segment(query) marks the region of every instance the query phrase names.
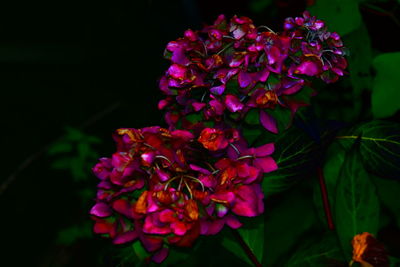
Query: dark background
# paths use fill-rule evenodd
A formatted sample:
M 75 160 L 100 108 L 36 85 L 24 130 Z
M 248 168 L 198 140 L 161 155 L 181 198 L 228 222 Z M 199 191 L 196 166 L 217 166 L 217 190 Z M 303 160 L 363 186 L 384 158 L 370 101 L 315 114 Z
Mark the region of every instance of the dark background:
M 59 230 L 86 218 L 90 203 L 85 206 L 75 192 L 79 186 L 64 173 L 50 168 L 53 159 L 46 154 L 48 147 L 65 134 L 65 126 L 75 127 L 104 141 L 95 148 L 100 155 L 108 155 L 113 152 L 112 132 L 118 127 L 131 127 L 138 128 L 151 125 L 163 125 L 162 114 L 156 107 L 161 95 L 158 91 L 157 80 L 169 64 L 162 56 L 166 42 L 180 37 L 186 28 L 199 29 L 204 23 L 211 24 L 218 14 L 224 13 L 229 17 L 235 14 L 248 16 L 254 19 L 256 25 L 265 24 L 279 31 L 284 17 L 297 16 L 313 1 L 277 0 L 273 2 L 273 9 L 255 13 L 249 7 L 251 1 L 213 0 L 157 0 L 121 2 L 115 1 L 102 2 L 94 1 L 42 1 L 9 1 L 0 3 L 0 27 L 1 151 L 3 156 L 0 195 L 1 266 L 94 266 L 99 253 L 110 253 L 106 249 L 108 242 L 97 239 L 86 239 L 71 246 L 60 245 L 56 241 Z M 382 52 L 394 51 L 399 47 L 388 34 L 399 30 L 390 19 L 366 10 L 361 10 L 375 48 Z M 96 180 L 92 177 L 88 184 L 95 186 Z

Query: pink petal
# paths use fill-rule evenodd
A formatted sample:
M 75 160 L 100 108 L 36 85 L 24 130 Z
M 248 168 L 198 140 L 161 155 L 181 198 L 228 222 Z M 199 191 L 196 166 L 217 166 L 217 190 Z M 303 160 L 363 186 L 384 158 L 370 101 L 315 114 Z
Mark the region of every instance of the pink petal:
M 141 241 L 147 251 L 152 252 L 158 250 L 162 247 L 163 242 L 162 238 L 147 236 L 149 235 L 142 235 L 140 238 Z
M 275 118 L 272 117 L 272 116 L 265 112 L 261 110 L 260 113 L 260 122 L 263 126 L 264 128 L 273 133 L 276 134 L 278 133 L 277 124 Z
M 186 66 L 190 63 L 190 60 L 186 57 L 185 53 L 185 49 L 183 48 L 178 48 L 172 52 L 172 56 L 171 61 L 178 64 Z
M 200 224 L 200 233 L 203 235 L 214 235 L 221 231 L 225 223 L 224 220 L 220 219 L 219 220 L 211 221 L 201 221 Z
M 241 110 L 245 107 L 244 106 L 237 97 L 238 96 L 231 95 L 227 95 L 225 98 L 225 104 L 228 110 L 232 112 L 236 112 Z
M 228 215 L 225 220 L 226 224 L 230 227 L 234 229 L 240 228 L 242 225 L 242 223 L 235 217 L 237 216 L 232 215 Z
M 99 217 L 107 217 L 111 215 L 112 215 L 112 209 L 109 207 L 110 206 L 104 203 L 100 202 L 94 205 L 90 211 L 90 214 Z
M 190 169 L 197 171 L 203 174 L 208 175 L 212 173 L 209 170 L 205 169 L 193 164 L 189 164 Z
M 237 188 L 236 193 L 237 196 L 232 211 L 236 214 L 241 216 L 252 217 L 262 214 L 264 210 L 263 197 L 260 186 L 257 184 L 251 185 L 253 186 L 247 185 L 243 185 Z
M 138 237 L 138 233 L 135 231 L 127 231 L 129 232 L 122 233 L 116 236 L 113 241 L 114 244 L 121 244 L 133 241 L 134 240 Z
M 270 155 L 274 152 L 275 148 L 274 143 L 269 143 L 264 145 L 263 145 L 259 147 L 255 148 L 255 156 L 258 157 L 262 157 Z
M 168 173 L 162 170 L 158 169 L 155 170 L 155 171 L 161 182 L 165 182 L 165 181 L 169 180 L 170 177 Z
M 275 161 L 272 157 L 265 157 L 261 158 L 256 158 L 254 161 L 255 165 L 263 170 L 264 173 L 266 173 L 274 171 L 278 169 L 278 167 Z
M 321 71 L 321 66 L 315 62 L 311 61 L 303 61 L 296 69 L 296 73 L 304 74 L 310 76 L 314 76 L 318 75 Z
M 196 102 L 192 103 L 192 105 L 195 111 L 199 111 L 205 107 L 207 105 L 204 103 L 203 103 Z
M 130 203 L 127 200 L 123 199 L 116 199 L 112 204 L 112 208 L 119 213 L 124 215 L 129 218 L 132 218 L 132 207 Z

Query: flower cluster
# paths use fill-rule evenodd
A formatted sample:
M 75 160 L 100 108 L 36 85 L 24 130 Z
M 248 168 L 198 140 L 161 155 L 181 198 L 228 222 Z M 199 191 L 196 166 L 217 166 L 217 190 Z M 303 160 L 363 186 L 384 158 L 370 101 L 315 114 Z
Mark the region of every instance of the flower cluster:
M 160 89 L 167 97 L 159 102 L 159 109 L 166 110 L 165 118 L 171 129 L 183 127 L 187 129 L 204 128 L 207 121 L 217 128 L 227 124 L 229 120 L 235 123 L 243 120 L 250 110 L 256 110 L 259 115 L 259 121 L 268 131 L 278 133 L 277 123 L 272 111 L 278 107 L 289 109 L 293 115 L 299 107 L 309 104 L 306 100 L 311 96 L 312 90 L 307 91 L 309 95 L 300 97 L 304 87 L 310 86 L 312 77 L 321 79 L 327 83 L 334 82 L 343 74 L 347 64 L 339 34 L 328 32 L 323 22 L 311 16 L 305 11 L 302 18 L 286 18 L 283 32 L 277 33 L 264 26 L 256 27 L 249 18 L 235 16 L 228 21 L 222 14 L 218 17 L 214 24 L 199 31 L 187 30 L 183 37 L 168 43 L 164 56 L 172 62 L 160 81 Z M 191 114 L 201 114 L 201 118 L 195 122 L 189 118 Z
M 167 255 L 169 245 L 182 246 L 190 246 L 199 235 L 209 235 L 216 234 L 226 225 L 234 229 L 242 226 L 237 216 L 253 217 L 264 213 L 263 195 L 260 185 L 263 174 L 277 169 L 276 163 L 270 156 L 274 150 L 273 143 L 250 149 L 238 131 L 231 129 L 204 128 L 198 136 L 183 130 L 169 130 L 158 127 L 149 127 L 141 129 L 119 128 L 114 137 L 117 144 L 117 151 L 109 158 L 101 158 L 93 169 L 99 180 L 96 202 L 90 212 L 95 222 L 94 231 L 111 238 L 116 245 L 139 239 L 147 250 L 153 254 L 152 259 L 157 262 L 163 261 Z

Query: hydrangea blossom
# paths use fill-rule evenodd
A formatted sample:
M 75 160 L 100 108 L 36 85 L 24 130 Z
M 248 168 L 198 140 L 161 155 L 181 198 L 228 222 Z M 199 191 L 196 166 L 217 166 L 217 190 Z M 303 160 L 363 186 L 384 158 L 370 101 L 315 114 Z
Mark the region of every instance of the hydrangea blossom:
M 217 127 L 227 123 L 227 117 L 234 122 L 240 122 L 251 109 L 259 112 L 260 123 L 270 132 L 277 133 L 276 119 L 272 112 L 277 106 L 289 109 L 293 115 L 299 107 L 307 105 L 307 101 L 296 98 L 305 86 L 311 85 L 310 77 L 319 78 L 326 82 L 333 82 L 343 75 L 347 64 L 342 43 L 338 34 L 327 31 L 323 22 L 311 16 L 305 11 L 302 18 L 286 18 L 283 32 L 277 33 L 264 26 L 256 27 L 250 18 L 233 16 L 229 21 L 221 14 L 215 22 L 199 31 L 187 30 L 182 38 L 169 42 L 165 50 L 165 56 L 172 63 L 160 81 L 160 89 L 167 97 L 159 102 L 159 109 L 166 110 L 165 119 L 171 128 L 185 127 L 190 129 L 203 128 L 206 121 L 211 122 Z M 189 119 L 190 115 L 200 113 L 202 117 L 195 123 Z
M 147 250 L 153 253 L 152 259 L 160 263 L 168 255 L 168 245 L 183 246 L 190 246 L 199 235 L 212 235 L 217 233 L 226 225 L 234 229 L 241 226 L 238 216 L 252 217 L 264 213 L 263 196 L 260 184 L 263 174 L 277 169 L 277 165 L 270 155 L 274 152 L 274 144 L 269 144 L 256 148 L 247 148 L 246 143 L 236 130 L 226 129 L 205 128 L 198 137 L 189 132 L 181 130 L 170 131 L 159 127 L 150 127 L 141 129 L 118 129 L 114 137 L 118 150 L 109 158 L 101 158 L 93 169 L 99 180 L 96 203 L 90 212 L 95 222 L 94 229 L 95 233 L 102 234 L 112 239 L 116 245 L 139 239 Z

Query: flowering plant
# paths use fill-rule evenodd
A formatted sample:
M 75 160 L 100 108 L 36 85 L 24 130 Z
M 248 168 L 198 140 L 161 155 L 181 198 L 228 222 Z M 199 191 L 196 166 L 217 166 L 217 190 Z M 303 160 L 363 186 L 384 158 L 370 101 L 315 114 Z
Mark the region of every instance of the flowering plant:
M 361 255 L 366 247 L 358 241 L 360 231 L 376 231 L 376 224 L 364 222 L 357 212 L 363 208 L 361 200 L 369 202 L 370 209 L 364 211 L 370 218 L 376 210 L 377 198 L 366 198 L 375 193 L 369 174 L 379 172 L 375 161 L 393 162 L 394 147 L 383 147 L 391 153 L 368 153 L 371 149 L 370 141 L 382 148 L 381 142 L 398 145 L 398 141 L 376 137 L 377 130 L 386 132 L 392 129 L 381 122 L 372 122 L 374 131 L 367 125 L 362 125 L 350 130 L 351 134 L 337 135 L 344 127 L 327 123 L 322 131 L 316 120 L 303 118 L 299 120 L 296 115 L 310 105 L 310 98 L 318 93 L 316 83 L 332 84 L 346 74 L 347 62 L 344 45 L 338 33 L 328 31 L 326 24 L 306 11 L 302 17 L 286 18 L 281 32 L 276 32 L 265 26 L 255 26 L 250 18 L 235 16 L 229 19 L 221 14 L 213 24 L 196 31 L 188 29 L 182 37 L 167 44 L 164 55 L 171 64 L 160 79 L 159 86 L 164 98 L 158 104 L 159 109 L 165 111 L 166 128 L 156 126 L 139 129 L 121 128 L 113 135 L 118 148 L 110 158 L 101 158 L 92 170 L 99 179 L 96 201 L 90 212 L 94 221 L 94 232 L 112 239 L 114 244 L 142 244 L 147 254 L 146 259 L 159 263 L 164 261 L 173 247 L 192 247 L 201 236 L 216 235 L 226 227 L 233 229 L 250 262 L 257 266 L 264 260 L 248 236 L 256 230 L 245 228 L 246 217 L 252 219 L 264 213 L 266 199 L 270 192 L 277 193 L 283 192 L 298 182 L 309 182 L 298 173 L 317 178 L 321 197 L 315 197 L 319 213 L 322 209 L 329 230 L 338 229 L 340 244 L 348 254 L 353 236 L 354 262 L 373 261 Z M 392 166 L 383 172 L 392 179 L 398 168 Z M 353 184 L 359 184 L 364 190 L 360 197 Z M 348 218 L 352 218 L 353 229 L 347 230 Z M 340 155 L 340 159 L 324 156 L 335 154 Z M 334 219 L 331 209 L 332 201 L 335 205 Z M 295 256 L 288 262 L 298 262 L 299 258 Z M 326 242 L 337 242 L 328 235 Z M 258 232 L 263 240 L 264 227 Z M 382 251 L 382 262 L 388 263 Z M 328 192 L 337 194 L 334 200 Z M 398 133 L 389 136 L 398 139 Z

